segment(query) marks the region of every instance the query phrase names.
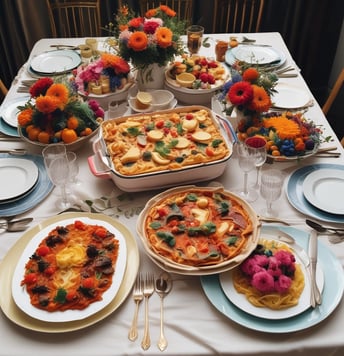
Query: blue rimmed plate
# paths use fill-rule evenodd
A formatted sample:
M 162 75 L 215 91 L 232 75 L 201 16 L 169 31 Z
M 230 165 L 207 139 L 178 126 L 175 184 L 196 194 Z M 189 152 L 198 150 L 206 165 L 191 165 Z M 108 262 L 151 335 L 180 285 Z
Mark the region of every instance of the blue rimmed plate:
M 44 165 L 43 157 L 36 155 L 25 155 L 19 157 L 22 159 L 27 159 L 33 161 L 37 165 L 39 173 L 37 182 L 31 191 L 20 199 L 4 204 L 0 204 L 0 216 L 9 216 L 21 214 L 31 209 L 38 204 L 50 193 L 53 188 L 53 185 L 49 178 Z M 14 158 L 13 156 L 6 154 L 0 154 L 0 158 Z
M 314 164 L 303 167 L 293 172 L 288 181 L 286 187 L 286 194 L 289 201 L 292 206 L 296 209 L 302 213 L 306 215 L 322 221 L 328 222 L 339 223 L 344 223 L 344 214 L 332 214 L 319 209 L 307 201 L 306 197 L 304 196 L 304 192 L 303 183 L 306 177 L 310 174 L 316 171 L 323 169 L 331 169 L 344 170 L 344 165 L 330 164 L 323 163 L 325 164 Z
M 238 308 L 232 303 L 228 299 L 222 289 L 218 275 L 202 276 L 201 283 L 206 296 L 216 309 L 233 321 L 247 328 L 262 332 L 273 333 L 285 333 L 294 332 L 306 329 L 316 325 L 324 320 L 335 310 L 342 298 L 344 287 L 344 277 L 342 271 L 342 266 L 334 254 L 320 241 L 318 252 L 318 261 L 324 274 L 325 283 L 324 284 L 322 304 L 318 306 L 314 309 L 310 308 L 298 315 L 288 318 L 276 320 L 272 320 L 256 317 L 245 312 Z M 308 240 L 308 233 L 291 227 L 279 227 L 277 228 L 293 236 L 299 245 L 307 250 Z M 264 233 L 264 225 L 261 232 Z

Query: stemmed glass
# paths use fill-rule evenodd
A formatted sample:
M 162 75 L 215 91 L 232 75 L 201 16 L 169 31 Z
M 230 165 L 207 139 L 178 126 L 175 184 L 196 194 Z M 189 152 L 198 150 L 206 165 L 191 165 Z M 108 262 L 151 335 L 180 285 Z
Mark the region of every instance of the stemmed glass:
M 236 151 L 238 155 L 238 160 L 240 168 L 244 171 L 244 183 L 243 188 L 235 192 L 247 201 L 251 202 L 255 201 L 258 197 L 258 193 L 254 190 L 248 188 L 248 172 L 254 169 L 256 160 L 255 150 L 245 144 L 245 143 L 240 142 L 236 144 Z
M 262 173 L 261 180 L 260 191 L 261 195 L 266 201 L 266 207 L 262 215 L 270 217 L 279 215 L 278 213 L 272 209 L 272 202 L 277 200 L 281 195 L 283 183 L 284 178 L 282 173 L 276 169 L 270 169 Z
M 77 177 L 79 172 L 79 166 L 77 161 L 77 157 L 76 153 L 71 151 L 67 151 L 66 153 L 68 161 L 69 167 L 69 182 L 72 184 L 79 185 L 80 183 Z
M 257 136 L 253 136 L 251 137 L 250 137 L 245 140 L 245 144 L 255 150 L 255 155 L 256 159 L 255 163 L 256 171 L 256 179 L 255 183 L 251 186 L 254 189 L 259 190 L 260 184 L 260 175 L 261 169 L 265 162 L 267 157 L 266 145 L 267 141 L 262 137 Z
M 59 209 L 66 209 L 72 206 L 74 202 L 70 194 L 67 194 L 66 187 L 68 183 L 70 175 L 69 176 L 70 169 L 65 146 L 62 144 L 51 144 L 42 150 L 42 154 L 44 158 L 44 163 L 47 170 L 48 175 L 54 185 L 59 187 L 61 191 L 61 197 L 56 204 Z

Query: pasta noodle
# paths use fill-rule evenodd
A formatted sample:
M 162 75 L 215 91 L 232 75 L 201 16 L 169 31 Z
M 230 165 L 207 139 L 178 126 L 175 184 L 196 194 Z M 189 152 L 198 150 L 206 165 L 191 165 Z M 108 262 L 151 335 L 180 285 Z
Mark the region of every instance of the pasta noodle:
M 246 210 L 236 198 L 222 191 L 201 190 L 196 188 L 173 194 L 155 203 L 148 211 L 145 221 L 145 235 L 151 247 L 157 254 L 177 263 L 194 266 L 200 266 L 215 265 L 233 258 L 242 252 L 250 239 L 254 229 L 252 220 Z
M 260 291 L 252 285 L 252 280 L 243 270 L 240 266 L 233 271 L 233 284 L 238 293 L 244 294 L 250 303 L 257 307 L 266 307 L 270 309 L 278 310 L 288 308 L 297 305 L 304 288 L 305 282 L 302 270 L 299 264 L 295 263 L 293 265 L 294 270 L 290 287 L 284 292 L 271 291 L 267 292 Z M 262 245 L 268 251 L 275 253 L 282 250 L 287 251 L 292 254 L 292 250 L 286 245 L 273 240 L 267 240 L 263 239 L 259 241 L 260 249 Z
M 102 295 L 111 285 L 119 250 L 119 242 L 112 233 L 102 226 L 86 224 L 77 220 L 72 224 L 65 226 L 55 226 L 41 242 L 25 266 L 25 274 L 21 283 L 25 288 L 30 297 L 30 301 L 33 306 L 50 312 L 72 309 L 85 309 L 89 304 L 102 299 Z
M 123 175 L 133 175 L 164 170 L 175 170 L 195 164 L 213 162 L 230 156 L 229 148 L 208 110 L 202 109 L 186 111 L 138 115 L 127 118 L 123 121 L 116 119 L 105 121 L 102 125 L 103 137 L 114 168 Z

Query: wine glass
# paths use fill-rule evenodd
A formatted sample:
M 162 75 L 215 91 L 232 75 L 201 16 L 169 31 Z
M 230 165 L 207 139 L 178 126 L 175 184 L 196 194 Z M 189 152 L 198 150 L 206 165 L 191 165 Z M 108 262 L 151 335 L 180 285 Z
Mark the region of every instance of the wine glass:
M 80 183 L 77 177 L 79 172 L 79 166 L 77 161 L 77 157 L 76 153 L 71 151 L 67 151 L 66 153 L 68 161 L 69 167 L 69 182 L 76 185 L 80 184 Z
M 245 144 L 255 150 L 255 155 L 256 159 L 255 163 L 256 171 L 256 178 L 255 182 L 251 187 L 254 189 L 259 190 L 260 184 L 260 175 L 261 169 L 265 162 L 267 157 L 266 145 L 267 141 L 262 137 L 257 136 L 253 136 L 251 137 L 250 137 L 245 140 Z
M 260 191 L 261 195 L 266 201 L 266 207 L 264 211 L 263 210 L 263 215 L 270 217 L 279 215 L 278 213 L 272 209 L 272 202 L 277 200 L 281 195 L 283 183 L 284 178 L 282 173 L 276 169 L 270 169 L 262 173 L 261 180 Z
M 203 34 L 205 29 L 201 26 L 197 25 L 192 25 L 187 28 L 187 45 L 189 52 L 191 56 L 198 53 L 202 43 Z
M 254 190 L 248 188 L 248 173 L 255 168 L 255 164 L 256 160 L 255 150 L 245 144 L 245 143 L 240 142 L 236 144 L 236 151 L 238 155 L 238 160 L 240 168 L 244 171 L 244 184 L 242 189 L 236 191 L 236 193 L 247 201 L 251 202 L 255 201 L 258 197 L 258 193 Z

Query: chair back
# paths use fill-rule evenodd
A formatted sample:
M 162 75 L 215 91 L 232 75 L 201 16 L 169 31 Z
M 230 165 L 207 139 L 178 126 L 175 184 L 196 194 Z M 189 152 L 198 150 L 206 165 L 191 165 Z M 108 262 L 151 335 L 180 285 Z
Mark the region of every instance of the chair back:
M 8 92 L 8 89 L 7 88 L 1 79 L 0 80 L 0 90 L 2 94 L 2 96 L 6 96 Z
M 336 81 L 325 103 L 322 108 L 323 113 L 326 115 L 330 109 L 340 90 L 343 85 L 344 81 L 344 68 L 343 68 Z
M 79 1 L 57 0 L 46 0 L 53 37 L 96 37 L 101 35 L 100 0 Z
M 178 19 L 185 21 L 189 24 L 193 23 L 192 22 L 193 12 L 194 0 L 139 0 L 140 8 L 140 12 L 143 16 L 147 10 L 158 7 L 160 5 L 166 5 L 175 11 L 176 11 Z
M 212 31 L 214 33 L 240 33 L 259 32 L 264 6 L 264 0 L 214 0 L 214 11 Z

